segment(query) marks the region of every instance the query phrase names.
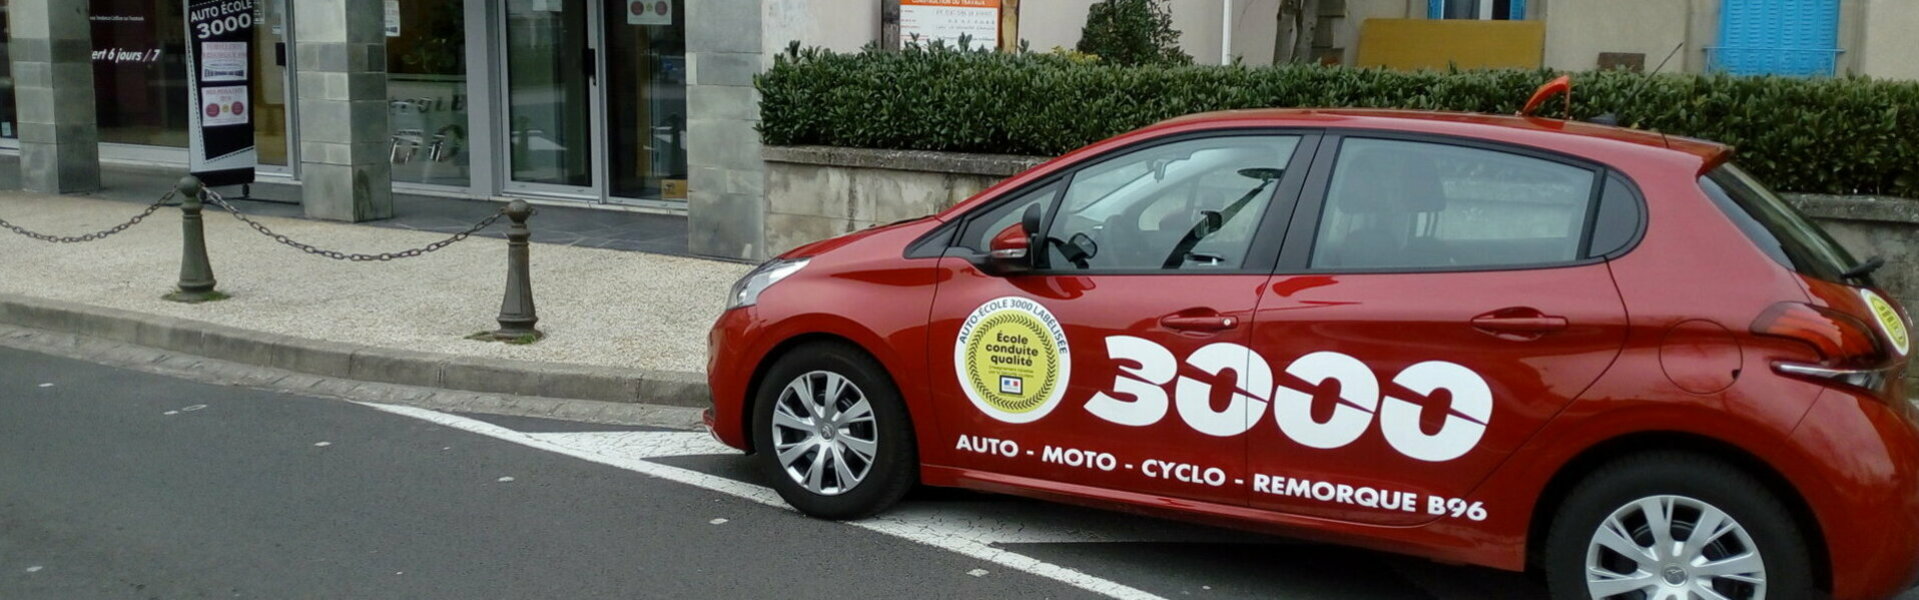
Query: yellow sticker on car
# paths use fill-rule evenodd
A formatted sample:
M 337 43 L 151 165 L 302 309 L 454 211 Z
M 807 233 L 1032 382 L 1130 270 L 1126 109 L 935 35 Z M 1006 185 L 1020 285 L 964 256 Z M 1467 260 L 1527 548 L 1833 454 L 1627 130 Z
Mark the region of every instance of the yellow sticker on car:
M 1909 345 L 1909 335 L 1904 319 L 1888 301 L 1871 290 L 1861 290 L 1861 294 L 1869 309 L 1899 354 L 1903 356 L 1908 353 Z
M 955 365 L 963 390 L 980 410 L 998 420 L 1011 423 L 1029 423 L 1049 413 L 1063 397 L 1071 366 L 1069 346 L 1057 319 L 1042 304 L 1026 298 L 1004 297 L 981 304 L 963 323 L 955 347 Z

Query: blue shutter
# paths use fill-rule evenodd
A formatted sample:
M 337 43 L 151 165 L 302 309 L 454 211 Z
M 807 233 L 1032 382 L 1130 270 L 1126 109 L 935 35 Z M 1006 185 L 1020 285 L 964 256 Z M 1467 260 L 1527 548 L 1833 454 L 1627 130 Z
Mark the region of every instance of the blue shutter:
M 1522 20 L 1526 19 L 1526 0 L 1511 0 L 1509 20 Z
M 1444 0 L 1428 0 L 1428 19 L 1442 19 L 1444 14 Z
M 1734 74 L 1751 75 L 1771 74 L 1800 76 L 1831 75 L 1835 72 L 1836 59 L 1839 52 L 1837 36 L 1840 0 L 1722 0 L 1719 46 L 1708 48 L 1712 68 Z

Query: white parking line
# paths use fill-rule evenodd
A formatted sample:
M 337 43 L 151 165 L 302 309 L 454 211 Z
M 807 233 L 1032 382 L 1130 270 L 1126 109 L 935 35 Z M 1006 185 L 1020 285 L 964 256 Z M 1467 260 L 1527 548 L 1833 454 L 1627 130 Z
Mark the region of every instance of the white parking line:
M 1069 528 L 1065 531 L 1039 529 L 1029 532 L 1022 530 L 1047 521 L 1010 518 L 1001 510 L 975 516 L 940 514 L 910 505 L 881 516 L 847 524 L 946 550 L 1066 584 L 1089 592 L 1125 600 L 1165 599 L 1152 593 L 1066 567 L 993 546 L 997 543 L 1019 543 L 1037 541 L 1143 541 L 1140 535 L 1123 535 L 1121 531 L 1102 531 L 1100 527 Z M 735 452 L 701 433 L 659 432 L 524 433 L 482 421 L 426 409 L 373 403 L 360 403 L 376 409 L 531 447 L 611 466 L 734 496 L 785 510 L 792 510 L 772 489 L 647 460 L 667 456 L 726 454 Z M 1123 523 L 1125 529 L 1142 534 L 1138 522 Z

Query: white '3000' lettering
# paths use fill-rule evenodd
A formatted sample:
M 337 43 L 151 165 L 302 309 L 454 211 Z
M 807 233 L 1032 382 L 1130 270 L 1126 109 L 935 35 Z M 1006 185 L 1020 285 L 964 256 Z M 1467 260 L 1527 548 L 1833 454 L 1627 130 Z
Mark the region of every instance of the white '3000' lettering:
M 1121 363 L 1110 391 L 1097 392 L 1085 405 L 1086 410 L 1107 421 L 1126 426 L 1145 426 L 1159 422 L 1173 405 L 1187 426 L 1214 437 L 1242 435 L 1263 417 L 1270 403 L 1278 429 L 1299 444 L 1318 449 L 1341 448 L 1359 439 L 1377 419 L 1383 437 L 1396 450 L 1410 458 L 1431 462 L 1451 461 L 1475 448 L 1491 420 L 1492 398 L 1489 386 L 1477 373 L 1461 365 L 1443 361 L 1427 361 L 1408 366 L 1392 378 L 1392 383 L 1422 395 L 1445 389 L 1452 394 L 1452 411 L 1437 432 L 1429 435 L 1420 428 L 1421 403 L 1384 394 L 1375 373 L 1357 358 L 1325 350 L 1301 356 L 1284 368 L 1287 374 L 1313 384 L 1338 380 L 1340 401 L 1323 424 L 1312 419 L 1312 392 L 1275 384 L 1272 369 L 1264 358 L 1248 347 L 1229 343 L 1214 343 L 1201 348 L 1185 359 L 1189 366 L 1213 374 L 1234 367 L 1237 387 L 1224 411 L 1212 410 L 1212 383 L 1177 375 L 1178 365 L 1172 353 L 1153 341 L 1131 336 L 1113 336 L 1106 338 L 1107 353 L 1113 360 L 1137 362 L 1137 368 Z M 1173 384 L 1174 397 L 1169 401 L 1166 385 Z

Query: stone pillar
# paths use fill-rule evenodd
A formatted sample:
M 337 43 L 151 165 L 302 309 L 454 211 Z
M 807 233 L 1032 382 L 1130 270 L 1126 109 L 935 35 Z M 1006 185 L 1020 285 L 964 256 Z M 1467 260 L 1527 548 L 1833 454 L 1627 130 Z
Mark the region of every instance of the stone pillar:
M 23 190 L 32 192 L 49 193 L 92 192 L 100 187 L 99 141 L 94 93 L 88 3 L 69 0 L 13 0 L 10 7 L 11 35 L 10 50 L 17 108 Z
M 383 1 L 379 0 L 300 0 L 294 3 L 300 149 L 303 206 L 308 217 L 353 222 L 390 218 L 393 214 L 392 197 Z
M 688 101 L 689 115 L 687 148 L 689 169 L 688 218 L 690 253 L 753 260 L 766 258 L 763 227 L 765 216 L 764 169 L 757 130 L 759 96 L 751 81 L 762 65 L 761 0 L 709 0 L 687 3 L 687 58 L 689 65 Z

